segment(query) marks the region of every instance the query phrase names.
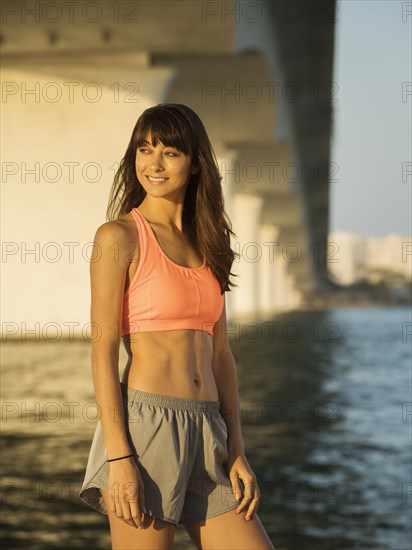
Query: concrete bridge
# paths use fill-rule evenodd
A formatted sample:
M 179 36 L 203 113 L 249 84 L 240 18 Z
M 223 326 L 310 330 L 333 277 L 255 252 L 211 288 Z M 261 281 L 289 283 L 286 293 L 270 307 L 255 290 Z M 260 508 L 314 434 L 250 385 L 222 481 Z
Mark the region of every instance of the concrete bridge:
M 60 327 L 62 334 L 83 334 L 88 321 L 90 298 L 87 254 L 96 228 L 102 223 L 116 166 L 124 154 L 135 122 L 143 109 L 161 102 L 184 103 L 196 111 L 205 123 L 220 165 L 226 208 L 238 238 L 231 244 L 242 257 L 232 268 L 238 288 L 227 294 L 228 319 L 262 319 L 277 312 L 297 308 L 305 295 L 330 288 L 326 263 L 329 214 L 329 175 L 332 106 L 338 95 L 332 77 L 336 9 L 334 1 L 252 2 L 156 1 L 130 2 L 2 2 L 2 95 L 3 281 L 7 290 L 3 298 L 2 335 L 37 334 L 44 338 Z

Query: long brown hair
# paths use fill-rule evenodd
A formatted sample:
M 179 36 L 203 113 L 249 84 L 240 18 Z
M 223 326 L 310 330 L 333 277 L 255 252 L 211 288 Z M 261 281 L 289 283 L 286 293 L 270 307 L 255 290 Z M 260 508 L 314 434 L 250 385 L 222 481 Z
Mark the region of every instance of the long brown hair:
M 186 191 L 183 209 L 183 225 L 189 228 L 191 238 L 197 249 L 202 255 L 220 283 L 222 293 L 230 290 L 230 286 L 238 286 L 230 281 L 230 276 L 238 276 L 230 272 L 235 257 L 240 255 L 230 247 L 230 235 L 236 236 L 224 208 L 224 201 L 221 184 L 221 178 L 215 154 L 202 121 L 196 113 L 185 105 L 163 103 L 145 110 L 138 119 L 125 154 L 115 175 L 110 194 L 106 217 L 108 221 L 117 219 L 140 205 L 146 196 L 146 192 L 136 176 L 136 152 L 150 132 L 153 146 L 160 142 L 165 146 L 172 147 L 187 155 L 191 155 L 192 163 L 198 170 L 197 174 L 192 174 Z

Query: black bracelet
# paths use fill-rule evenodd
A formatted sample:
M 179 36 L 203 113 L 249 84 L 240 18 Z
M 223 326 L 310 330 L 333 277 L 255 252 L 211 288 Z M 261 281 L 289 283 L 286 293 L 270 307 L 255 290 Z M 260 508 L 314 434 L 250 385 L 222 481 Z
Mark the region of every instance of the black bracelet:
M 113 459 L 107 460 L 107 462 L 115 461 L 118 460 L 126 458 L 131 457 L 134 455 L 132 454 L 129 455 Z

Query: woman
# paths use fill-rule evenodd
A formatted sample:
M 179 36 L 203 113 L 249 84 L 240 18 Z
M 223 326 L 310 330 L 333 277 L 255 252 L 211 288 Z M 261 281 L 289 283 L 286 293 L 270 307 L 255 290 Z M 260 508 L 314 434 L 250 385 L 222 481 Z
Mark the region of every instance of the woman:
M 145 111 L 137 121 L 127 150 L 116 175 L 111 195 L 111 207 L 122 191 L 117 219 L 101 225 L 95 235 L 95 253 L 91 261 L 92 375 L 100 419 L 96 427 L 80 497 L 98 511 L 108 514 L 113 548 L 173 549 L 174 525 L 183 524 L 198 549 L 274 549 L 256 513 L 260 495 L 255 476 L 245 456 L 239 416 L 239 399 L 235 364 L 228 341 L 224 293 L 230 286 L 229 276 L 235 253 L 230 249 L 230 234 L 234 235 L 226 222 L 220 178 L 215 156 L 202 121 L 192 110 L 182 104 L 160 104 Z M 120 383 L 118 369 L 120 337 L 124 342 L 129 358 Z

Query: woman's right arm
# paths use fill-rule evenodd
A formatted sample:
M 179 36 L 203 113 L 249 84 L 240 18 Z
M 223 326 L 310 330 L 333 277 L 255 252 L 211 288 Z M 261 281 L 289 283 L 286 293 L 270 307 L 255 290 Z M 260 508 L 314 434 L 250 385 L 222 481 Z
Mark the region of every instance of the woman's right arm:
M 107 222 L 99 227 L 95 234 L 93 253 L 90 264 L 91 290 L 91 318 L 92 326 L 91 335 L 92 345 L 91 352 L 92 374 L 96 401 L 98 408 L 107 451 L 108 460 L 132 454 L 126 434 L 119 374 L 119 352 L 123 297 L 126 274 L 132 257 L 127 229 L 122 222 Z M 110 482 L 115 481 L 116 488 L 108 488 L 111 495 L 112 510 L 129 523 L 136 523 L 140 526 L 140 509 L 139 502 L 128 504 L 121 503 L 128 482 L 137 483 L 140 496 L 140 505 L 144 506 L 142 484 L 137 465 L 132 457 L 110 463 Z
M 95 236 L 92 258 L 90 264 L 91 292 L 91 309 L 92 335 L 91 354 L 92 372 L 96 401 L 99 409 L 105 441 L 109 459 L 132 454 L 126 437 L 122 407 L 119 372 L 119 364 L 120 328 L 124 282 L 128 266 L 125 256 L 130 251 L 125 252 L 122 247 L 125 240 L 125 229 L 119 224 L 108 222 L 99 227 Z

